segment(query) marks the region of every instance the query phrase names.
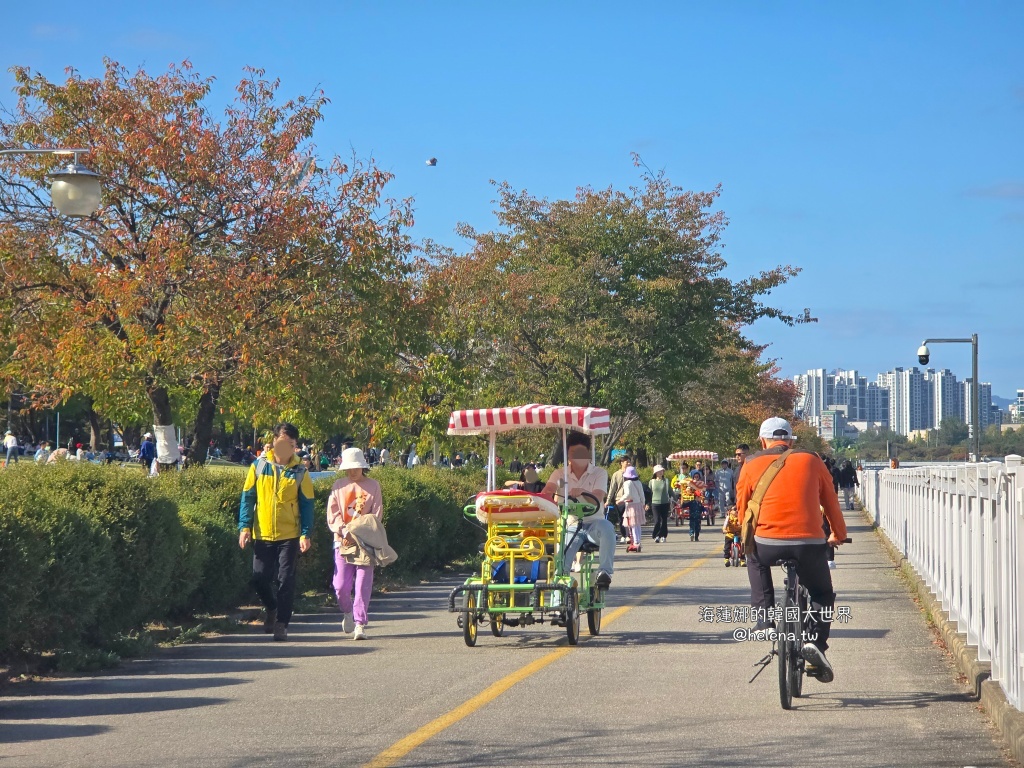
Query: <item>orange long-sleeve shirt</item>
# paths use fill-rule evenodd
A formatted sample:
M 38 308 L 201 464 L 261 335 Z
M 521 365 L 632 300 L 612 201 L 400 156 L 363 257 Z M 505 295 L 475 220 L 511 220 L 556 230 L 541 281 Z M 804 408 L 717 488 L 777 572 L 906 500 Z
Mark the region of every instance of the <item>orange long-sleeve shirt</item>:
M 822 524 L 822 509 L 837 539 L 847 538 L 847 530 L 830 474 L 823 461 L 815 454 L 803 450 L 791 455 L 766 492 L 760 507 L 756 536 L 763 538 L 788 540 L 803 539 L 824 539 Z M 737 508 L 740 519 L 744 518 L 748 502 L 761 476 L 788 446 L 784 441 L 771 444 L 765 451 L 746 458 L 737 482 Z

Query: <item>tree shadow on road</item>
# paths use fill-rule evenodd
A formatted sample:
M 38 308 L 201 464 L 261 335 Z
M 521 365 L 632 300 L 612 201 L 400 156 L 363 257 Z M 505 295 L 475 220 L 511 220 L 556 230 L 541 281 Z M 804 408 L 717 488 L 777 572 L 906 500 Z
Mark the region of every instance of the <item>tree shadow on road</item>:
M 111 726 L 103 725 L 79 725 L 23 723 L 12 724 L 0 722 L 0 744 L 9 744 L 21 742 L 28 742 L 98 735 L 111 730 Z
M 77 697 L 48 697 L 44 699 L 20 698 L 16 701 L 9 700 L 0 706 L 0 719 L 7 721 L 34 720 L 51 720 L 82 717 L 88 718 L 171 711 L 226 703 L 230 699 L 210 697 L 168 697 L 164 696 L 150 697 L 128 696 L 116 698 L 81 696 Z

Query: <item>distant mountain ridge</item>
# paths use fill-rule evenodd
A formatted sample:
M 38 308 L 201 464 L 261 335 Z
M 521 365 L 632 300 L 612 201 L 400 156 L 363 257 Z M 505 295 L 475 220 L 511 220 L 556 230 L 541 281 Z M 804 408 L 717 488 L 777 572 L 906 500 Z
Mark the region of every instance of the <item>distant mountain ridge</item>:
M 1008 398 L 1004 398 L 993 395 L 992 398 L 992 402 L 997 405 L 1002 410 L 1006 411 L 1009 405 L 1015 402 L 1015 398 L 1013 399 Z

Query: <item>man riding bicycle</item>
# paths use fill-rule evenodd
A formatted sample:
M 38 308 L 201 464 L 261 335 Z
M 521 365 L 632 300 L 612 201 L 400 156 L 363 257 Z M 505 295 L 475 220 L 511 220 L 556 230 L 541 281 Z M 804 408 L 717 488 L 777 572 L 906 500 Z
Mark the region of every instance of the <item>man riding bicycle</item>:
M 831 474 L 817 455 L 808 451 L 793 451 L 764 493 L 755 530 L 756 550 L 746 553 L 752 605 L 759 619 L 758 626 L 764 626 L 768 607 L 776 605 L 770 565 L 782 560 L 796 560 L 799 580 L 809 591 L 811 605 L 807 625 L 810 640 L 803 643 L 802 654 L 807 663 L 806 673 L 826 683 L 833 679 L 833 670 L 825 656 L 830 627 L 829 621 L 822 620 L 822 609 L 830 618 L 836 601 L 827 560 L 827 545 L 838 546 L 847 536 L 846 525 L 833 487 Z M 746 459 L 737 481 L 737 509 L 741 520 L 745 519 L 748 504 L 762 475 L 784 453 L 793 449 L 796 438 L 788 421 L 777 417 L 764 420 L 759 431 L 762 451 Z M 827 542 L 822 525 L 822 509 L 831 527 Z

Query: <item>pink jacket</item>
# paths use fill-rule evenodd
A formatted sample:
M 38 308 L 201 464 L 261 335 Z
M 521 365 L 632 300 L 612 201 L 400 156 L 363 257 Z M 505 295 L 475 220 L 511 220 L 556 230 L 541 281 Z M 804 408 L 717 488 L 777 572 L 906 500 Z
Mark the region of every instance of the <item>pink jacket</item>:
M 380 522 L 383 513 L 381 487 L 378 481 L 365 477 L 354 482 L 346 477 L 339 480 L 333 486 L 327 502 L 327 524 L 335 535 L 335 541 L 340 541 L 347 532 L 347 523 L 358 513 L 356 509 L 361 509 L 361 514 L 373 514 Z

